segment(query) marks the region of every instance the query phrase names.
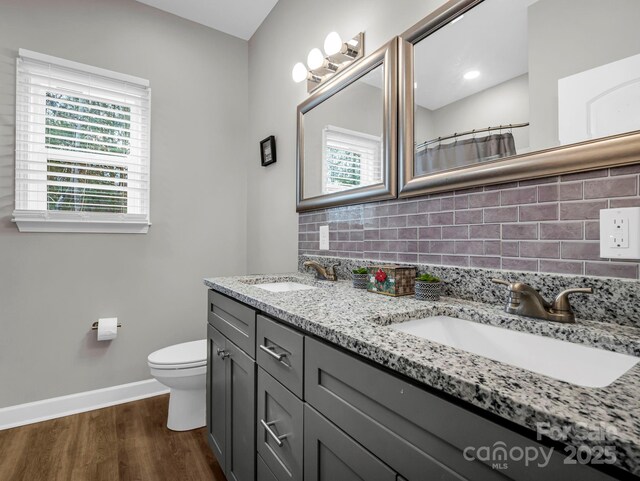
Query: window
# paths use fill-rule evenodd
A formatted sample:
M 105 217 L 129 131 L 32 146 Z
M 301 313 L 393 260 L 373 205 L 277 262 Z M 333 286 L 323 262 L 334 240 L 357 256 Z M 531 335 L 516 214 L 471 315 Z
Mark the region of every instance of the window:
M 14 219 L 20 231 L 61 232 L 147 232 L 149 224 L 149 144 L 150 90 L 148 81 L 134 77 L 76 63 L 20 49 L 17 65 L 16 130 L 16 190 Z
M 361 187 L 382 182 L 381 170 L 382 148 L 381 138 L 375 136 L 328 125 L 323 130 L 323 193 L 333 193 L 356 187 Z

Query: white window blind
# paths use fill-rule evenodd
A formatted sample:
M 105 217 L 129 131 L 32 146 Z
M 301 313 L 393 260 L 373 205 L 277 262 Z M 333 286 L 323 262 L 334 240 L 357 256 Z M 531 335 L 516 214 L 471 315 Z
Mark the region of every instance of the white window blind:
M 382 182 L 382 143 L 381 138 L 371 135 L 329 125 L 323 129 L 323 193 L 339 192 L 347 189 L 375 184 Z
M 17 62 L 16 117 L 16 189 L 14 219 L 21 231 L 75 232 L 147 232 L 149 224 L 149 195 L 150 167 L 149 148 L 150 90 L 149 81 L 20 49 Z

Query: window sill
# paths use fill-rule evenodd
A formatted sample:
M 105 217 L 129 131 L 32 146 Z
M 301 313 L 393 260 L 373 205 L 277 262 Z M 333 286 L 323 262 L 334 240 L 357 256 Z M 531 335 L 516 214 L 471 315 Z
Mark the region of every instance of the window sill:
M 117 233 L 146 234 L 151 223 L 145 215 L 139 215 L 80 213 L 46 212 L 14 211 L 12 221 L 15 222 L 20 232 L 63 233 Z

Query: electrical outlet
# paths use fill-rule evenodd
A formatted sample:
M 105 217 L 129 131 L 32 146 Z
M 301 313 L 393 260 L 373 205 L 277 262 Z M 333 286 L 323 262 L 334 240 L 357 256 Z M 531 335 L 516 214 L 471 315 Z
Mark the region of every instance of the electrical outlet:
M 600 257 L 604 258 L 621 259 L 640 259 L 640 207 L 633 207 L 629 208 L 607 209 L 600 210 Z
M 329 227 L 328 225 L 324 225 L 319 227 L 319 249 L 322 250 L 329 250 Z

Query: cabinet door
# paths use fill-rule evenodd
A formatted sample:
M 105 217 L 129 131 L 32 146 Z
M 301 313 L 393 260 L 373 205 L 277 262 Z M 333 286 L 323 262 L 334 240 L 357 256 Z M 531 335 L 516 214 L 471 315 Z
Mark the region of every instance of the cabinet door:
M 223 471 L 226 465 L 225 461 L 226 453 L 225 445 L 226 433 L 226 363 L 223 357 L 226 342 L 224 336 L 212 326 L 208 324 L 208 359 L 206 380 L 207 384 L 207 399 L 206 403 L 207 433 L 208 443 Z
M 259 454 L 279 481 L 302 481 L 303 441 L 303 402 L 295 396 L 263 369 L 258 368 L 257 415 L 257 449 Z
M 226 442 L 227 449 L 225 462 L 226 466 L 225 473 L 228 481 L 253 481 L 255 477 L 255 459 L 256 455 L 255 430 L 255 374 L 256 364 L 249 356 L 227 339 L 225 351 L 230 355 L 226 359 L 226 431 L 227 435 Z
M 396 481 L 397 477 L 396 473 L 318 413 L 312 408 L 305 404 L 304 415 L 304 476 L 306 481 Z

